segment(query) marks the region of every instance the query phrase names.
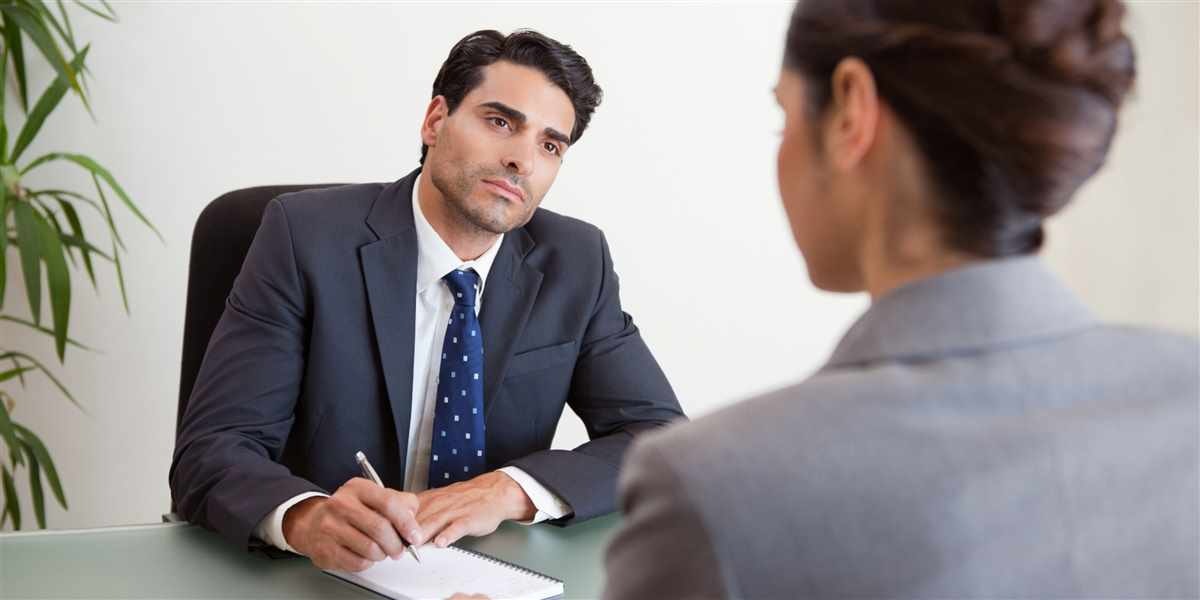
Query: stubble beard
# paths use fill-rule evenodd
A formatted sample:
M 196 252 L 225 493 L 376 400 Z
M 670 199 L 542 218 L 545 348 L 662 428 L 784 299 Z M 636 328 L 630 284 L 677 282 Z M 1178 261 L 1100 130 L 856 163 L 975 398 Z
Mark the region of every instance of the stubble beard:
M 510 217 L 503 204 L 509 201 L 502 199 L 496 199 L 484 206 L 473 206 L 468 199 L 476 183 L 486 179 L 511 179 L 501 173 L 495 173 L 482 167 L 462 166 L 455 163 L 446 165 L 444 169 L 430 169 L 431 182 L 442 195 L 450 209 L 451 216 L 462 226 L 481 235 L 496 235 L 503 234 L 523 225 L 527 222 L 529 215 L 524 213 L 515 218 Z M 528 200 L 529 191 L 522 186 Z

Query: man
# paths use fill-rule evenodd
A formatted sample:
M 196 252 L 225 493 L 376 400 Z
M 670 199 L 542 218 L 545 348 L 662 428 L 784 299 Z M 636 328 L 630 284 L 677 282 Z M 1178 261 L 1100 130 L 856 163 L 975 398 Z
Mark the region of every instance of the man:
M 392 184 L 366 184 L 284 195 L 270 202 L 211 341 L 182 423 L 170 476 L 173 496 L 182 515 L 242 545 L 259 540 L 309 556 L 318 567 L 359 571 L 388 556 L 399 557 L 406 544 L 450 544 L 462 536 L 490 534 L 503 520 L 578 522 L 613 510 L 618 465 L 633 436 L 683 416 L 669 384 L 619 302 L 617 279 L 603 234 L 593 226 L 538 208 L 571 145 L 578 141 L 602 95 L 585 60 L 569 47 L 535 32 L 479 31 L 458 42 L 441 68 L 421 127 L 422 167 Z M 572 451 L 548 450 L 564 404 L 569 404 L 586 424 L 591 441 Z M 354 454 L 361 449 L 373 464 L 387 488 L 360 478 Z

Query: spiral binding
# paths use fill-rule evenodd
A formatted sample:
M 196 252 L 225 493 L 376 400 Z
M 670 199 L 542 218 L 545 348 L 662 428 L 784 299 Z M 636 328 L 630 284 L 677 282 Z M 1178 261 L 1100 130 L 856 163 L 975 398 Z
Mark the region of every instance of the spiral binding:
M 466 553 L 489 562 L 502 565 L 523 573 L 544 579 L 549 582 L 563 584 L 563 581 L 540 572 L 509 562 L 488 554 L 452 545 L 448 547 Z

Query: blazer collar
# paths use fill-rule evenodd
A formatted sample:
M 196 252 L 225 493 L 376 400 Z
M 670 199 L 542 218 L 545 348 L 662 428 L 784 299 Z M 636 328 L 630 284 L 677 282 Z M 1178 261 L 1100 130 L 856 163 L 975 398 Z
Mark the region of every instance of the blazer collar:
M 903 286 L 879 299 L 848 331 L 835 350 L 825 369 L 858 365 L 886 360 L 917 361 L 982 351 L 1072 333 L 1095 325 L 1096 321 L 1090 312 L 1036 256 L 984 261 Z
M 366 224 L 379 239 L 383 240 L 414 231 L 414 219 L 411 200 L 414 186 L 422 169 L 418 168 L 404 177 L 388 185 L 382 190 L 372 206 L 366 220 Z

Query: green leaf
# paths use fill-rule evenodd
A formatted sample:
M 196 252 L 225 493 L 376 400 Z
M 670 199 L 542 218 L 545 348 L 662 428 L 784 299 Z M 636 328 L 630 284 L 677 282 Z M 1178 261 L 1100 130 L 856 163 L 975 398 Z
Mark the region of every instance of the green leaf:
M 110 16 L 112 22 L 118 22 L 118 17 L 115 11 L 112 7 L 107 0 L 100 0 L 101 5 L 105 7 Z
M 19 361 L 16 357 L 11 357 L 11 361 L 16 369 L 22 369 L 22 366 Z M 18 373 L 18 380 L 22 387 L 24 387 L 26 383 L 23 373 Z
M 0 372 L 0 383 L 21 375 L 26 372 L 36 370 L 36 367 L 21 367 L 19 368 L 14 368 L 7 371 Z
M 117 272 L 118 282 L 124 308 L 127 314 L 127 316 L 130 312 L 126 288 L 124 280 L 122 265 L 119 256 L 118 249 L 114 241 L 112 251 L 112 257 Z
M 27 194 L 31 196 L 50 196 L 62 201 L 81 201 L 86 203 L 93 207 L 101 217 L 106 217 L 104 210 L 97 202 L 87 197 L 77 193 L 65 190 L 50 189 L 44 190 L 27 190 Z
M 6 186 L 0 186 L 0 308 L 3 308 L 6 288 L 7 275 L 6 271 L 7 265 L 7 255 L 8 237 L 5 233 L 7 228 L 8 194 Z M 3 80 L 0 78 L 0 87 L 3 86 Z
M 86 240 L 73 235 L 69 235 L 63 234 L 60 238 L 64 246 L 68 246 L 97 255 L 111 262 L 112 258 L 105 252 L 99 249 Z
M 23 51 L 23 43 L 20 29 L 15 23 L 11 21 L 6 14 L 0 15 L 4 30 L 4 41 L 7 49 L 11 51 L 19 97 L 23 111 L 28 111 L 28 92 L 25 62 Z
M 68 82 L 69 87 L 78 93 L 86 108 L 90 111 L 90 107 L 83 91 L 80 87 L 75 71 L 67 61 L 59 46 L 36 13 L 24 7 L 10 4 L 0 4 L 0 9 L 9 20 L 16 23 L 39 49 L 58 74 Z
M 41 363 L 27 354 L 16 351 L 8 351 L 0 355 L 0 360 L 7 359 L 20 359 L 25 360 L 35 365 L 78 409 L 85 414 L 89 414 L 85 408 L 72 396 L 67 388 Z
M 6 154 L 8 134 L 7 127 L 4 119 L 0 118 L 0 162 L 7 162 L 7 158 Z M 3 102 L 0 98 L 0 111 L 3 111 Z M 3 81 L 3 74 L 0 72 L 0 81 Z M 4 85 L 0 85 L 0 89 L 2 89 Z
M 55 333 L 56 351 L 61 363 L 65 357 L 66 342 L 69 325 L 71 294 L 70 274 L 65 259 L 66 250 L 54 228 L 40 215 L 35 212 L 35 217 L 39 223 L 40 246 L 46 269 L 52 313 L 53 327 Z
M 5 25 L 3 14 L 0 14 L 0 36 L 4 41 L 3 47 L 0 50 L 0 81 L 5 85 L 0 85 L 0 124 L 5 123 L 5 111 L 3 110 L 6 106 L 7 72 L 7 68 L 9 53 L 9 44 L 6 37 L 8 29 Z M 6 157 L 6 144 L 0 146 L 0 158 L 0 162 L 7 162 Z
M 43 207 L 48 221 L 52 226 L 56 237 L 67 250 L 64 255 L 67 260 L 73 268 L 77 267 L 74 254 L 71 250 L 74 246 L 64 242 L 62 238 L 73 237 L 65 232 L 59 219 L 57 213 L 51 211 Z
M 54 330 L 38 325 L 26 320 L 6 315 L 0 315 L 0 321 L 6 321 L 25 326 L 50 336 L 54 336 Z M 95 349 L 89 347 L 71 338 L 67 339 L 68 344 L 89 352 L 95 352 Z
M 36 214 L 29 204 L 18 200 L 13 207 L 19 248 L 27 296 L 34 322 L 40 324 L 41 294 L 41 238 Z
M 86 241 L 86 236 L 77 212 L 73 204 L 60 198 L 56 198 L 71 227 L 72 232 L 75 238 Z M 90 244 L 83 246 L 77 246 L 80 250 L 86 270 L 94 289 L 98 289 L 95 277 L 93 264 L 91 258 Z
M 7 467 L 0 467 L 0 476 L 2 476 L 5 498 L 5 511 L 13 520 L 14 529 L 19 530 L 21 527 L 21 518 L 20 507 L 13 480 Z
M 39 0 L 31 3 L 32 7 L 41 14 L 44 21 L 49 23 L 58 34 L 61 39 L 66 43 L 72 55 L 77 53 L 73 34 L 69 32 L 59 23 L 57 18 L 53 12 L 47 4 L 45 0 Z
M 33 451 L 27 444 L 22 444 L 28 461 L 29 483 L 31 498 L 39 529 L 46 529 L 46 522 L 44 492 L 41 481 L 41 473 L 40 465 Z
M 7 40 L 3 48 L 0 52 L 0 163 L 8 164 L 7 155 L 7 145 L 8 135 L 6 121 L 6 99 L 7 77 L 7 67 L 9 52 Z M 4 28 L 0 33 L 0 37 L 4 36 L 8 29 Z M 0 226 L 4 221 L 0 220 Z M 1 22 L 0 27 L 4 27 Z
M 103 213 L 113 239 L 120 248 L 124 249 L 125 247 L 116 227 L 109 204 L 97 177 L 93 174 L 92 179 L 99 197 L 103 209 Z M 117 255 L 114 246 L 114 257 Z
M 71 39 L 74 39 L 74 34 L 68 13 L 66 10 L 62 0 L 55 0 L 68 34 Z
M 10 162 L 16 163 L 21 155 L 36 136 L 48 116 L 58 105 L 68 90 L 68 83 L 63 78 L 56 78 L 46 89 L 30 113 L 18 136 L 10 155 Z M 83 48 L 72 60 L 71 65 L 75 70 L 79 70 L 82 66 L 90 49 L 90 45 Z
M 84 155 L 67 153 L 50 153 L 39 158 L 21 171 L 22 175 L 42 164 L 55 160 L 63 160 L 72 162 L 90 171 L 93 175 L 102 179 L 118 196 L 132 213 L 156 234 L 160 239 L 165 241 L 161 234 L 140 211 L 110 173 L 92 159 Z
M 36 456 L 46 476 L 52 492 L 63 509 L 67 509 L 68 505 L 65 496 L 55 465 L 48 451 L 40 439 L 31 431 L 19 424 L 14 424 L 17 434 Z
M 12 422 L 7 406 L 5 406 L 3 401 L 0 401 L 0 436 L 4 441 L 9 451 L 12 464 L 16 465 L 23 464 L 23 460 L 19 451 L 18 439 L 16 433 L 16 424 Z
M 74 0 L 75 3 L 95 15 L 111 22 L 116 22 L 116 16 L 114 12 L 107 2 L 102 2 L 102 5 L 109 11 L 109 15 L 101 12 L 79 0 Z

